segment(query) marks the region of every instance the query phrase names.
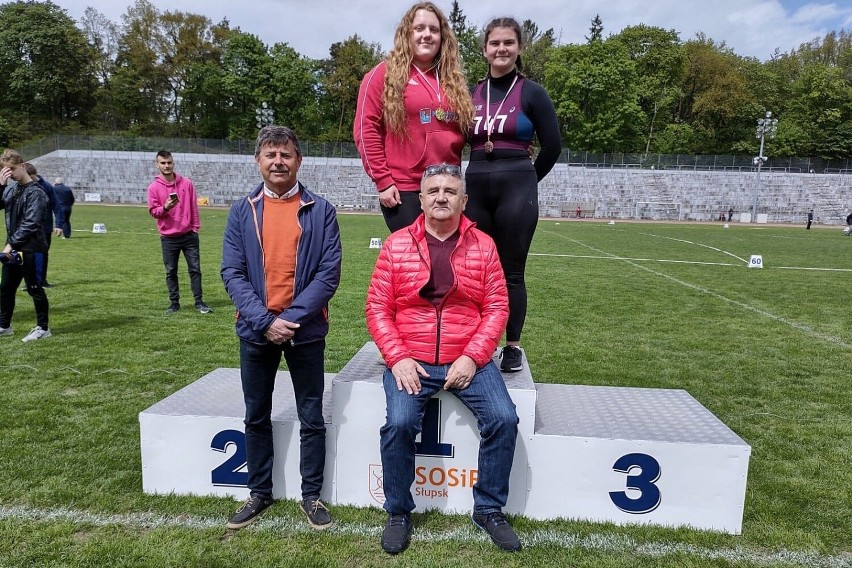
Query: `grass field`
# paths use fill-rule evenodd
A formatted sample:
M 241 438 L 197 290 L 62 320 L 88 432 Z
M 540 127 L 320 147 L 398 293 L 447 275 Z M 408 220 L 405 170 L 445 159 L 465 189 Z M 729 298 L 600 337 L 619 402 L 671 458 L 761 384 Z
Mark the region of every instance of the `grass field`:
M 226 210 L 205 208 L 202 213 L 202 257 L 206 301 L 215 311 L 203 317 L 192 309 L 185 267 L 180 270 L 185 309 L 170 317 L 163 313 L 168 303 L 156 227 L 144 208 L 82 205 L 74 208 L 74 227 L 89 230 L 96 221 L 107 225 L 106 235 L 77 230 L 71 240 L 54 240 L 49 273 L 52 338 L 24 345 L 19 339 L 35 324 L 30 297 L 20 291 L 14 320 L 15 338 L 0 338 L 0 566 L 154 566 L 158 567 L 295 566 L 852 566 L 852 317 L 848 303 L 852 277 L 852 238 L 843 237 L 838 229 L 757 226 L 541 221 L 528 265 L 529 313 L 523 341 L 536 382 L 685 389 L 752 446 L 742 535 L 734 536 L 682 528 L 626 527 L 573 521 L 539 522 L 516 517 L 514 524 L 526 546 L 519 555 L 502 554 L 462 516 L 416 514 L 413 547 L 398 557 L 383 555 L 377 542 L 385 517 L 381 510 L 332 506 L 337 526 L 320 534 L 307 529 L 295 502 L 281 502 L 250 528 L 234 533 L 223 526 L 236 504 L 231 499 L 148 495 L 142 493 L 138 412 L 218 367 L 238 367 L 237 340 L 233 333 L 233 309 L 217 275 Z M 336 373 L 369 338 L 362 319 L 365 292 L 377 251 L 368 247 L 369 239 L 387 235 L 379 216 L 340 215 L 345 263 L 341 286 L 332 303 L 327 370 Z M 764 269 L 746 268 L 752 254 L 762 254 Z

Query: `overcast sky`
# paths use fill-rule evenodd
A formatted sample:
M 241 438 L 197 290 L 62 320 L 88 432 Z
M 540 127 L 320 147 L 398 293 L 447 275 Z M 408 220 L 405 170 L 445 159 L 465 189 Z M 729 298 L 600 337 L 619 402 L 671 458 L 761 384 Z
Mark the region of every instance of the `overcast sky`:
M 510 15 L 519 20 L 532 19 L 542 31 L 552 27 L 561 43 L 581 43 L 588 34 L 591 20 L 599 13 L 604 26 L 604 37 L 627 26 L 641 24 L 677 30 L 682 41 L 690 40 L 700 31 L 718 43 L 724 42 L 738 54 L 767 60 L 777 47 L 784 53 L 832 30 L 852 29 L 852 0 L 597 0 L 459 0 L 468 23 L 481 27 L 494 17 Z M 332 43 L 344 40 L 356 33 L 366 41 L 379 43 L 385 52 L 390 48 L 395 28 L 402 15 L 413 2 L 399 0 L 151 0 L 160 11 L 180 11 L 206 15 L 214 24 L 227 17 L 231 26 L 256 35 L 269 46 L 284 41 L 303 55 L 313 58 L 325 58 Z M 133 2 L 126 0 L 53 0 L 78 22 L 89 5 L 120 25 L 122 16 Z M 448 14 L 452 0 L 436 0 L 436 4 Z

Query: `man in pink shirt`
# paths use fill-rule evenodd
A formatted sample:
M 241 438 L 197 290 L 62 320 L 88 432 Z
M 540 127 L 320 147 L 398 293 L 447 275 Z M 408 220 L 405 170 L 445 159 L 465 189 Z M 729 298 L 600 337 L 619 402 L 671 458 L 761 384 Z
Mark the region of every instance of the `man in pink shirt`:
M 164 149 L 157 153 L 156 164 L 160 173 L 148 187 L 147 199 L 149 213 L 156 219 L 161 240 L 163 260 L 166 271 L 166 281 L 169 293 L 170 304 L 165 313 L 172 314 L 180 309 L 180 293 L 177 272 L 179 256 L 182 251 L 187 264 L 196 309 L 203 314 L 213 311 L 203 302 L 198 231 L 200 227 L 200 221 L 196 196 L 193 184 L 189 179 L 175 173 L 172 154 Z

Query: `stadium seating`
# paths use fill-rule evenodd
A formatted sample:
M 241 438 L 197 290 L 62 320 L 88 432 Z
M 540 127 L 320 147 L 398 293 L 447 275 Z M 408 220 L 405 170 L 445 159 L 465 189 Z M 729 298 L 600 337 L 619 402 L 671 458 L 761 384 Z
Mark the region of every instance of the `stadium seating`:
M 582 166 L 560 163 L 539 185 L 539 209 L 542 217 L 573 217 L 578 203 L 587 218 L 623 219 L 644 218 L 662 220 L 716 221 L 720 212 L 733 208 L 735 213 L 750 212 L 757 180 L 755 172 L 736 168 L 705 168 L 641 169 L 637 167 L 601 167 L 595 164 Z M 157 172 L 154 163 L 154 153 L 101 151 L 57 150 L 32 161 L 47 180 L 62 175 L 81 201 L 84 193 L 97 193 L 104 203 L 145 204 L 146 188 Z M 772 170 L 761 171 L 758 212 L 767 214 L 771 223 L 803 223 L 810 208 L 814 210 L 816 223 L 841 225 L 852 208 L 852 200 L 846 191 L 852 177 L 848 172 L 817 174 Z M 174 153 L 176 171 L 192 179 L 199 196 L 208 196 L 210 205 L 227 206 L 247 193 L 260 179 L 253 156 Z M 374 186 L 364 172 L 360 160 L 351 158 L 305 157 L 299 178 L 310 188 L 322 195 L 342 211 L 378 211 Z

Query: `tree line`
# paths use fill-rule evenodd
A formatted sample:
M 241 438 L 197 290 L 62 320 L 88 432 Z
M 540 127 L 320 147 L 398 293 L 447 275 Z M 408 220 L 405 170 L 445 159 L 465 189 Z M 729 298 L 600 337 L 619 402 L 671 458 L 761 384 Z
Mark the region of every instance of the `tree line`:
M 178 11 L 161 11 L 147 0 L 136 0 L 116 24 L 90 6 L 78 23 L 52 1 L 21 0 L 0 5 L 0 147 L 19 143 L 50 133 L 150 135 L 193 138 L 253 139 L 256 133 L 256 111 L 264 101 L 275 111 L 275 122 L 293 127 L 305 141 L 350 141 L 358 88 L 362 76 L 385 56 L 380 46 L 355 35 L 330 46 L 327 59 L 311 59 L 300 54 L 286 43 L 264 44 L 256 35 L 232 27 L 227 19 L 214 24 L 204 15 Z M 638 24 L 604 37 L 605 23 L 595 17 L 583 44 L 561 44 L 552 28 L 542 30 L 531 20 L 523 21 L 524 74 L 544 85 L 554 102 L 561 126 L 564 146 L 572 151 L 689 154 L 757 154 L 759 142 L 755 135 L 756 120 L 770 110 L 779 121 L 772 156 L 812 156 L 830 160 L 852 158 L 852 33 L 841 28 L 785 53 L 777 50 L 767 62 L 736 54 L 731 48 L 700 33 L 684 42 L 676 30 Z M 470 23 L 456 0 L 448 16 L 460 42 L 465 71 L 471 84 L 485 75 L 487 67 L 481 52 L 483 23 Z

